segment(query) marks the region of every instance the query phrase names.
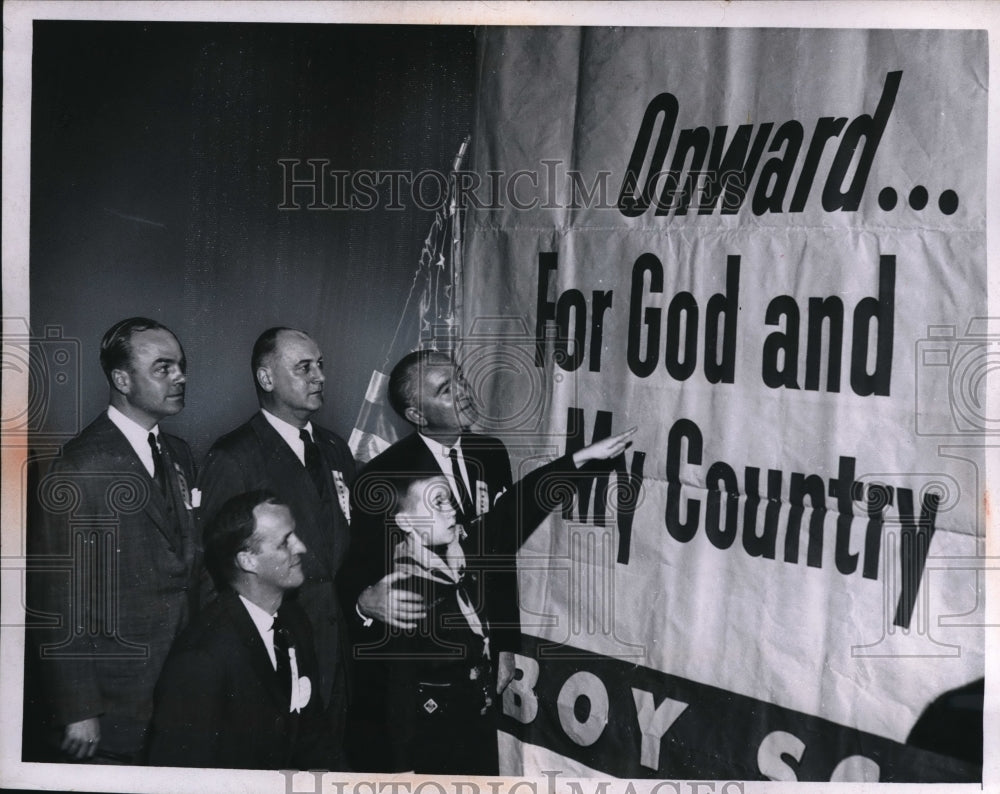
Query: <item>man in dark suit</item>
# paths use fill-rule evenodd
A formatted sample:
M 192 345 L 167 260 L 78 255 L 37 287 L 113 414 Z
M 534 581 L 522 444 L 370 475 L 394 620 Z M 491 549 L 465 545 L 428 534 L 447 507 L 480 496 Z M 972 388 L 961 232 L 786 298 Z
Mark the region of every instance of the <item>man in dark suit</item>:
M 334 587 L 334 578 L 348 548 L 350 511 L 349 490 L 354 478 L 354 462 L 346 443 L 335 434 L 312 423 L 310 418 L 322 407 L 324 379 L 322 353 L 316 342 L 303 332 L 287 328 L 271 328 L 260 335 L 253 348 L 251 363 L 260 410 L 246 423 L 216 441 L 206 459 L 199 481 L 203 494 L 201 516 L 207 521 L 232 495 L 267 488 L 291 509 L 299 535 L 308 549 L 302 559 L 304 581 L 295 596 L 312 623 L 320 672 L 316 690 L 323 707 L 328 710 L 335 752 L 331 764 L 334 770 L 346 769 L 346 761 L 340 756 L 347 703 L 347 665 L 349 661 L 345 621 Z
M 312 688 L 318 674 L 309 620 L 296 602 L 284 595 L 304 582 L 303 557 L 307 549 L 298 538 L 290 509 L 269 492 L 259 491 L 239 495 L 227 501 L 209 524 L 204 535 L 206 560 L 220 593 L 177 640 L 165 664 L 157 689 L 149 756 L 151 765 L 166 766 L 261 769 L 324 769 L 330 761 L 329 728 Z
M 561 508 L 570 491 L 563 484 L 594 475 L 594 466 L 623 452 L 635 428 L 554 460 L 514 484 L 506 448 L 499 439 L 470 432 L 478 416 L 462 372 L 448 354 L 425 350 L 406 355 L 389 373 L 389 404 L 418 431 L 394 444 L 363 468 L 352 490 L 351 550 L 338 578 L 343 604 L 355 604 L 354 637 L 359 689 L 351 710 L 351 747 L 356 767 L 373 771 L 457 771 L 496 775 L 496 748 L 479 743 L 467 759 L 448 765 L 427 749 L 399 753 L 396 741 L 385 754 L 378 737 L 398 735 L 396 720 L 405 728 L 413 712 L 397 693 L 401 670 L 408 670 L 413 664 L 393 651 L 402 646 L 393 637 L 420 635 L 433 646 L 441 631 L 421 631 L 437 606 L 403 582 L 401 573 L 393 572 L 393 558 L 399 537 L 392 514 L 399 497 L 413 482 L 440 478 L 447 483 L 455 507 L 455 521 L 468 536 L 461 543 L 472 567 L 480 568 L 475 592 L 469 595 L 475 607 L 488 613 L 489 650 L 493 690 L 502 693 L 514 675 L 513 652 L 520 650 L 521 630 L 517 584 L 516 551 L 550 511 Z
M 391 715 L 395 704 L 384 702 L 387 652 L 384 627 L 410 633 L 427 619 L 427 605 L 421 595 L 397 585 L 399 576 L 392 571 L 393 537 L 388 513 L 399 482 L 442 475 L 448 483 L 457 510 L 456 521 L 469 531 L 468 554 L 489 556 L 489 568 L 482 573 L 480 600 L 490 604 L 490 641 L 495 691 L 501 693 L 514 675 L 513 652 L 520 650 L 521 632 L 515 551 L 555 504 L 538 504 L 533 484 L 574 477 L 576 468 L 590 460 L 615 456 L 624 448 L 631 431 L 559 460 L 530 476 L 520 491 L 528 497 L 503 500 L 505 515 L 496 521 L 484 521 L 513 483 L 508 453 L 501 440 L 470 431 L 479 416 L 460 368 L 447 353 L 424 350 L 408 354 L 390 372 L 388 387 L 389 404 L 418 431 L 392 445 L 363 468 L 352 491 L 352 540 L 349 556 L 337 580 L 346 611 L 355 605 L 353 628 L 358 683 L 351 718 L 352 751 L 356 768 L 393 772 L 376 739 L 385 731 L 381 715 Z M 504 533 L 502 538 L 489 537 L 486 533 Z
M 398 441 L 364 467 L 353 495 L 353 513 L 351 565 L 345 567 L 339 584 L 345 601 L 357 602 L 357 612 L 363 622 L 374 619 L 400 629 L 412 629 L 424 616 L 422 602 L 412 594 L 396 589 L 383 579 L 386 568 L 385 552 L 365 550 L 369 542 L 381 543 L 386 520 L 380 485 L 381 478 L 405 473 L 415 475 L 443 475 L 449 483 L 458 513 L 458 523 L 469 527 L 477 516 L 483 515 L 512 484 L 510 460 L 502 440 L 470 432 L 478 414 L 462 372 L 449 354 L 423 349 L 406 355 L 393 369 L 389 376 L 388 399 L 395 411 L 415 428 L 416 432 Z M 516 575 L 512 563 L 503 571 L 494 571 L 485 578 L 491 592 L 490 602 L 497 604 L 498 613 L 494 615 L 493 645 L 496 651 L 516 651 L 520 638 Z M 505 687 L 514 671 L 506 654 L 501 662 L 498 685 Z
M 337 583 L 353 635 L 357 684 L 351 709 L 350 751 L 355 768 L 389 772 L 393 762 L 384 755 L 378 738 L 385 733 L 384 717 L 393 707 L 385 702 L 384 683 L 387 673 L 382 654 L 384 627 L 411 632 L 427 618 L 424 600 L 419 594 L 394 585 L 396 576 L 390 573 L 392 548 L 387 538 L 389 496 L 400 477 L 445 476 L 458 510 L 457 521 L 468 527 L 476 516 L 487 511 L 512 482 L 509 456 L 501 440 L 470 432 L 478 414 L 461 371 L 449 354 L 424 350 L 405 355 L 391 371 L 388 384 L 389 404 L 417 431 L 392 445 L 364 467 L 352 492 L 352 519 L 350 558 L 342 568 Z M 493 570 L 483 576 L 483 585 L 494 591 L 489 601 L 497 605 L 496 628 L 492 643 L 499 662 L 498 685 L 502 690 L 513 674 L 512 655 L 498 652 L 515 650 L 520 640 L 520 631 L 515 569 L 496 557 Z
M 41 524 L 35 548 L 38 559 L 72 561 L 71 571 L 43 570 L 37 574 L 43 612 L 58 616 L 59 624 L 33 649 L 52 709 L 61 750 L 69 759 L 124 763 L 141 761 L 151 713 L 154 687 L 169 648 L 194 611 L 201 558 L 192 512 L 193 461 L 187 444 L 159 429 L 159 421 L 180 412 L 184 405 L 186 359 L 175 334 L 152 319 L 130 318 L 111 327 L 101 342 L 100 361 L 110 386 L 109 408 L 67 445 L 39 485 Z

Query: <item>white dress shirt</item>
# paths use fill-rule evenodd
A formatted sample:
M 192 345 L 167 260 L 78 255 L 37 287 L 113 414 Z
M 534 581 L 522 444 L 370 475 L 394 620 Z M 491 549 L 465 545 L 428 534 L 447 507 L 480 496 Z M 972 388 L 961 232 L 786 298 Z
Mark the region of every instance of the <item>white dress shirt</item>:
M 242 595 L 238 596 L 246 608 L 263 641 L 265 647 L 267 651 L 273 668 L 277 670 L 277 662 L 275 654 L 273 631 L 273 626 L 276 615 L 270 614 L 256 604 L 247 599 Z
M 151 431 L 160 445 L 158 424 L 149 430 L 142 427 L 115 407 L 110 405 L 107 411 L 108 419 L 123 433 L 143 464 L 148 474 L 153 478 L 155 469 L 151 447 L 148 441 L 148 436 Z
M 461 446 L 461 438 L 451 447 L 442 444 L 434 439 L 418 434 L 432 453 L 438 465 L 449 484 L 457 505 L 462 505 L 461 494 L 455 481 L 450 456 L 450 450 L 454 448 L 456 450 L 459 469 L 464 481 L 467 491 L 475 503 L 476 490 L 471 486 L 465 461 Z
M 262 408 L 261 413 L 268 422 L 288 444 L 301 462 L 305 467 L 305 446 L 300 436 L 300 429 L 281 419 Z M 312 430 L 311 422 L 307 422 L 304 428 L 315 443 L 315 437 Z

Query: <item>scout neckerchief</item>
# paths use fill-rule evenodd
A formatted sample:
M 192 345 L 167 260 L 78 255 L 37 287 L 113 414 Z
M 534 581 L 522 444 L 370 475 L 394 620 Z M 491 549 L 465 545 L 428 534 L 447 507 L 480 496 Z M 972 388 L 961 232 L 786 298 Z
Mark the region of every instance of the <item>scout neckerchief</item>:
M 482 621 L 470 602 L 464 585 L 465 563 L 465 556 L 460 543 L 460 538 L 465 536 L 464 529 L 459 529 L 455 539 L 443 549 L 444 557 L 422 543 L 414 533 L 407 533 L 404 539 L 395 547 L 393 560 L 394 570 L 431 581 L 452 585 L 457 585 L 456 592 L 459 607 L 471 630 L 487 642 L 486 656 L 488 653 L 488 640 Z

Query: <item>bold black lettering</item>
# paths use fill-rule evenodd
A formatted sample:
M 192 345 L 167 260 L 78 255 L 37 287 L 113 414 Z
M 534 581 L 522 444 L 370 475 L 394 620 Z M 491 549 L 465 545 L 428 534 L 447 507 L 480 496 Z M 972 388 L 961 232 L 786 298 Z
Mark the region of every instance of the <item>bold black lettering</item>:
M 574 289 L 568 289 L 559 296 L 556 308 L 556 318 L 558 333 L 554 346 L 555 362 L 565 371 L 575 371 L 583 361 L 585 348 L 586 322 L 586 301 L 581 291 Z M 572 353 L 569 349 L 572 341 Z
M 652 198 L 652 183 L 650 177 L 661 171 L 674 129 L 678 111 L 678 100 L 670 93 L 661 93 L 650 102 L 645 111 L 629 161 L 618 199 L 618 209 L 625 217 L 637 217 L 643 214 L 648 208 Z M 656 145 L 648 164 L 647 178 L 642 191 L 636 195 L 640 175 L 647 160 L 647 154 L 652 133 L 657 121 L 662 114 L 663 119 Z
M 628 564 L 630 557 L 630 550 L 635 510 L 638 504 L 643 482 L 645 453 L 636 450 L 632 455 L 632 469 L 627 469 L 624 452 L 613 460 L 613 464 L 617 474 L 617 524 L 619 536 L 617 563 Z
M 766 515 L 762 534 L 756 534 L 757 514 L 760 502 L 759 477 L 760 472 L 759 468 L 747 466 L 745 470 L 745 498 L 742 542 L 745 550 L 749 556 L 774 559 L 777 534 L 777 515 Z M 768 498 L 774 500 L 780 507 L 781 471 L 768 470 Z
M 823 117 L 818 120 L 807 152 L 789 210 L 791 212 L 801 212 L 804 208 L 825 146 L 828 140 L 836 137 L 847 122 L 846 118 Z
M 737 255 L 728 255 L 727 260 L 726 293 L 716 293 L 709 300 L 705 311 L 706 330 L 704 360 L 706 378 L 711 383 L 733 383 L 735 370 L 737 321 L 739 306 L 739 286 L 741 257 Z M 719 351 L 719 323 L 720 315 L 723 319 L 722 345 Z
M 939 501 L 939 495 L 931 492 L 925 494 L 922 501 L 921 515 L 919 522 L 914 520 L 914 514 L 912 492 L 908 489 L 898 489 L 898 509 L 902 524 L 900 542 L 900 555 L 902 578 L 902 588 L 893 621 L 893 625 L 909 628 L 914 610 L 920 582 L 935 529 L 935 524 Z
M 835 563 L 839 572 L 846 575 L 855 572 L 857 565 L 858 553 L 850 551 L 851 530 L 853 519 L 853 501 L 859 484 L 854 481 L 855 458 L 841 456 L 839 460 L 838 478 L 830 482 L 829 495 L 836 498 L 838 512 L 835 547 Z
M 681 486 L 680 471 L 682 442 L 687 441 L 687 452 L 686 463 L 700 466 L 702 460 L 703 442 L 702 435 L 697 425 L 689 419 L 679 419 L 672 426 L 668 435 L 666 463 L 666 475 L 668 486 L 665 510 L 665 524 L 668 531 L 675 540 L 685 543 L 693 539 L 698 529 L 700 510 L 700 502 L 695 499 L 688 499 L 686 503 L 686 521 L 682 523 L 680 519 L 680 496 Z
M 723 550 L 728 549 L 736 539 L 738 532 L 739 489 L 735 473 L 729 465 L 723 462 L 714 462 L 709 469 L 705 480 L 708 491 L 706 510 L 706 536 L 714 546 Z M 724 494 L 726 499 L 725 516 L 725 528 L 720 523 L 721 502 Z
M 836 154 L 822 194 L 822 203 L 825 211 L 830 212 L 837 210 L 854 211 L 858 209 L 875 155 L 893 107 L 901 77 L 902 71 L 887 73 L 878 107 L 873 115 L 862 114 L 848 125 Z M 865 140 L 851 184 L 846 191 L 842 191 L 843 183 L 863 135 Z
M 868 518 L 865 539 L 865 550 L 862 574 L 864 578 L 877 579 L 879 574 L 878 567 L 885 510 L 892 504 L 894 491 L 892 487 L 880 484 L 868 485 L 866 497 L 866 511 Z
M 835 393 L 839 391 L 843 334 L 843 303 L 838 297 L 832 296 L 825 299 L 810 297 L 808 319 L 809 326 L 807 345 L 805 390 L 819 390 L 822 350 L 823 320 L 829 320 L 828 368 L 827 391 Z
M 589 475 L 575 478 L 577 520 L 584 522 L 588 521 L 591 492 L 594 487 L 594 502 L 593 523 L 598 526 L 606 526 L 606 495 L 608 483 L 608 474 L 600 474 L 593 476 Z M 568 411 L 567 426 L 570 430 L 567 436 L 566 453 L 571 454 L 584 447 L 584 413 L 582 409 L 570 407 Z M 598 410 L 596 414 L 591 444 L 611 435 L 613 416 L 611 412 Z M 573 519 L 573 500 L 569 500 L 563 511 L 563 515 L 568 521 Z
M 612 306 L 613 290 L 603 291 L 595 290 L 592 295 L 593 313 L 591 331 L 591 342 L 589 362 L 589 371 L 599 373 L 601 365 L 601 358 L 603 343 L 603 320 L 605 312 Z
M 815 474 L 807 476 L 797 472 L 791 474 L 789 501 L 791 505 L 788 518 L 785 541 L 785 562 L 798 563 L 799 549 L 799 536 L 804 507 L 803 497 L 808 496 L 810 501 L 810 516 L 807 564 L 812 567 L 822 567 L 822 557 L 823 525 L 826 511 L 825 502 L 825 484 L 822 478 Z
M 693 373 L 697 363 L 697 344 L 698 310 L 697 302 L 691 292 L 678 292 L 669 304 L 665 350 L 665 362 L 668 372 L 675 380 L 682 381 L 688 378 Z M 683 353 L 681 349 L 682 315 L 686 321 L 683 328 Z
M 752 181 L 772 128 L 772 122 L 760 125 L 748 154 L 753 125 L 742 125 L 736 129 L 732 140 L 723 155 L 722 151 L 727 133 L 728 127 L 720 126 L 715 129 L 707 169 L 712 178 L 708 179 L 699 209 L 699 214 L 712 214 L 721 195 L 723 199 L 722 214 L 736 214 L 742 206 L 747 189 Z
M 535 367 L 544 367 L 545 351 L 546 323 L 550 320 L 555 321 L 555 303 L 547 298 L 550 274 L 558 268 L 558 252 L 539 252 L 538 257 L 539 262 L 536 313 L 535 350 Z
M 709 131 L 705 126 L 687 130 L 682 130 L 679 134 L 666 186 L 660 196 L 657 203 L 656 215 L 667 215 L 672 207 L 675 215 L 685 215 L 690 204 L 693 191 L 693 180 L 689 175 L 700 170 L 707 154 L 710 137 Z M 683 181 L 684 187 L 678 194 L 672 191 L 668 194 L 670 184 L 681 185 L 681 176 L 685 171 L 685 163 L 689 151 L 691 155 L 691 162 L 687 168 L 688 178 Z
M 769 152 L 777 152 L 785 145 L 785 152 L 780 156 L 771 158 L 764 163 L 757 184 L 752 203 L 752 212 L 756 215 L 761 215 L 765 212 L 778 213 L 782 212 L 785 195 L 789 187 L 803 139 L 803 127 L 798 121 L 792 120 L 783 124 L 778 130 L 769 148 Z
M 890 393 L 893 345 L 894 341 L 894 307 L 895 255 L 881 255 L 880 259 L 878 299 L 868 297 L 861 300 L 856 307 L 854 314 L 851 361 L 851 386 L 855 393 L 861 396 L 877 395 L 887 397 Z M 876 356 L 874 372 L 868 373 L 867 365 L 870 326 L 873 318 L 876 322 Z
M 763 382 L 770 388 L 781 388 L 798 389 L 797 376 L 799 333 L 799 313 L 797 304 L 792 296 L 784 295 L 775 298 L 770 302 L 766 311 L 765 320 L 766 325 L 779 325 L 782 317 L 786 318 L 784 331 L 775 332 L 768 335 L 763 348 L 762 375 Z
M 644 253 L 636 260 L 633 270 L 631 282 L 628 339 L 627 346 L 627 362 L 630 370 L 639 377 L 648 377 L 654 370 L 658 362 L 662 309 L 650 307 L 643 310 L 642 303 L 645 277 L 648 272 L 650 282 L 649 289 L 650 293 L 663 293 L 663 267 L 659 259 L 653 253 Z M 639 351 L 643 345 L 643 325 L 646 329 L 645 340 L 645 356 Z

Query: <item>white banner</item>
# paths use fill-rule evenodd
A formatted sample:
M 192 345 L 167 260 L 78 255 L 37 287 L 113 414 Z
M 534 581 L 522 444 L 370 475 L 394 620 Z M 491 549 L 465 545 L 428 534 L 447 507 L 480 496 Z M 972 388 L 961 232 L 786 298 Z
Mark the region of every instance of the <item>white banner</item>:
M 638 424 L 639 433 L 611 476 L 579 489 L 575 509 L 532 537 L 521 556 L 522 612 L 538 645 L 522 659 L 521 690 L 505 700 L 506 730 L 597 771 L 628 777 L 706 775 L 752 778 L 903 780 L 971 779 L 943 758 L 901 747 L 924 708 L 944 692 L 983 678 L 984 439 L 999 429 L 985 409 L 985 379 L 998 354 L 987 319 L 985 202 L 987 43 L 984 31 L 938 31 L 543 28 L 482 30 L 473 171 L 464 175 L 467 241 L 464 297 L 467 370 L 490 400 L 488 425 L 529 469 L 543 456 Z M 743 721 L 724 730 L 728 705 Z

